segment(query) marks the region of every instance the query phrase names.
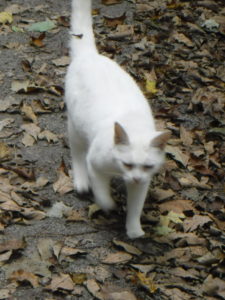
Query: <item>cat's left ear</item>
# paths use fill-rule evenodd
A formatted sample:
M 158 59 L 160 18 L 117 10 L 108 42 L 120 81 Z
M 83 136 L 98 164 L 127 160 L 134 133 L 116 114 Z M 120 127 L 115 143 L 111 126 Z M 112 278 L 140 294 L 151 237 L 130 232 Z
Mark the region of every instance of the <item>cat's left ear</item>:
M 171 135 L 171 132 L 167 131 L 165 132 L 163 132 L 152 140 L 151 142 L 151 146 L 154 147 L 156 147 L 162 150 L 164 150 L 165 147 Z
M 122 145 L 129 145 L 129 139 L 127 134 L 124 128 L 117 122 L 115 122 L 114 127 L 114 143 L 117 145 L 121 144 Z

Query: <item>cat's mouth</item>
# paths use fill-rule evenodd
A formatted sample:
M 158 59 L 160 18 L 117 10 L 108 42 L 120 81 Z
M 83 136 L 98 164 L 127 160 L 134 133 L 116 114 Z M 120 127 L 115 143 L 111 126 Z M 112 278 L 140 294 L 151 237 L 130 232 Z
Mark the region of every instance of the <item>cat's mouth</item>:
M 124 178 L 125 182 L 126 182 L 130 184 L 132 184 L 137 185 L 145 182 L 145 180 L 143 178 L 139 177 L 130 177 L 132 178 L 128 177 L 126 177 Z

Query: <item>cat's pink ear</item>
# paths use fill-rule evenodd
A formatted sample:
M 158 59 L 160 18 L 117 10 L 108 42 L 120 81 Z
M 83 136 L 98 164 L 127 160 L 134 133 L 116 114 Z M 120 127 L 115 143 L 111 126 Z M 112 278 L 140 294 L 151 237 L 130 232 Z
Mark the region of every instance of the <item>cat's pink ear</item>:
M 129 143 L 129 139 L 127 134 L 123 127 L 117 122 L 115 122 L 114 127 L 114 143 L 117 145 L 121 144 L 124 145 L 128 145 Z
M 165 147 L 171 135 L 171 132 L 168 131 L 167 133 L 167 131 L 162 133 L 156 137 L 151 141 L 151 145 L 152 147 L 156 147 L 162 150 L 164 150 Z

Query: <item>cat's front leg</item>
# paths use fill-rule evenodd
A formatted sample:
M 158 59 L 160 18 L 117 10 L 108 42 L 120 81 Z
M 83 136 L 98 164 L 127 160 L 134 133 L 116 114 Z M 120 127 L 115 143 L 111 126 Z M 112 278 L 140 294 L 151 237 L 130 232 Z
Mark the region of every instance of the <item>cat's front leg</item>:
M 140 237 L 144 235 L 144 231 L 142 230 L 141 223 L 141 215 L 148 190 L 149 185 L 149 181 L 148 183 L 128 183 L 127 186 L 127 207 L 126 228 L 128 237 L 132 238 L 136 238 Z
M 92 165 L 88 165 L 89 174 L 92 190 L 95 198 L 95 202 L 99 205 L 101 209 L 107 212 L 116 208 L 116 205 L 110 194 L 110 177 L 104 174 L 100 171 L 95 169 Z

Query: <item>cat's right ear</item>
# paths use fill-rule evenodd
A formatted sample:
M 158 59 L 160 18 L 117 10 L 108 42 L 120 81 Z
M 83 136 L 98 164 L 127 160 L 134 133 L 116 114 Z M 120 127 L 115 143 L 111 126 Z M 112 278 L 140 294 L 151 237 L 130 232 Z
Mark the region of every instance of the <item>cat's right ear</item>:
M 162 150 L 164 150 L 165 147 L 167 142 L 169 139 L 171 135 L 171 132 L 167 131 L 165 132 L 163 132 L 152 140 L 151 142 L 151 146 L 154 147 L 158 148 Z
M 129 139 L 127 134 L 123 127 L 117 122 L 115 122 L 114 127 L 114 143 L 117 145 L 128 145 L 129 143 Z

